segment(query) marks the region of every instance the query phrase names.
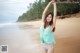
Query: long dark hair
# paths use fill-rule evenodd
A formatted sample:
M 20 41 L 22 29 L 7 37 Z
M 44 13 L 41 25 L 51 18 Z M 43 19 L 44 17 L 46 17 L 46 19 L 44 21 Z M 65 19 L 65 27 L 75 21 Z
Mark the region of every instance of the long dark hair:
M 51 15 L 52 17 L 51 22 L 50 20 L 49 25 L 52 25 L 53 23 L 53 15 L 54 16 L 52 12 L 51 12 L 47 14 L 44 19 L 44 28 L 46 28 L 46 22 L 47 24 L 46 18 L 49 16 L 47 15 Z M 55 26 L 52 31 L 54 32 L 55 30 Z

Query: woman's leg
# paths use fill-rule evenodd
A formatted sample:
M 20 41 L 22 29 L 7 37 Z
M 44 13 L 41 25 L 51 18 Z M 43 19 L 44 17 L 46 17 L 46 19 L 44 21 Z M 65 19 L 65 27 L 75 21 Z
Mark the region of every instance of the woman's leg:
M 48 49 L 48 53 L 54 53 L 54 45 L 52 45 L 54 44 L 50 45 Z
M 55 49 L 49 48 L 47 53 L 54 53 L 53 49 L 54 50 Z
M 45 50 L 45 53 L 48 53 L 48 50 Z

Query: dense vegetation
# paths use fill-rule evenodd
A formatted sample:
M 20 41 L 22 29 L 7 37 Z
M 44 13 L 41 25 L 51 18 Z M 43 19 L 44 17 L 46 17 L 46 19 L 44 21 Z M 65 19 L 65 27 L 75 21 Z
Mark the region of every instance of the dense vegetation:
M 24 12 L 21 16 L 20 15 L 18 21 L 27 21 L 31 20 L 40 19 L 43 11 L 46 6 L 50 0 L 46 0 L 44 3 L 42 0 L 37 1 L 37 0 L 33 3 L 30 3 L 29 7 L 28 5 L 28 10 L 25 14 Z M 61 16 L 71 14 L 78 13 L 80 10 L 80 5 L 78 4 L 57 4 L 57 7 L 58 11 L 57 9 L 58 16 Z M 53 8 L 54 10 L 53 6 L 50 6 L 49 10 L 47 11 L 49 12 L 53 12 Z

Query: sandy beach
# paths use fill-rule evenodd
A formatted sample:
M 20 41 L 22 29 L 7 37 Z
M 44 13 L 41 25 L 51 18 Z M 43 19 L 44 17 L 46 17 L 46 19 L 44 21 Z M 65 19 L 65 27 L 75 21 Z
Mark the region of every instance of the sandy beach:
M 39 29 L 42 23 L 41 20 L 37 20 L 37 21 L 22 22 L 20 22 L 12 24 L 2 25 L 4 26 L 0 27 L 0 53 L 1 53 L 1 45 L 8 45 L 8 53 L 44 53 L 44 50 L 39 46 L 41 46 L 40 41 L 40 36 Z M 63 19 L 57 19 L 55 34 L 56 43 L 54 51 L 54 53 L 80 53 L 80 18 L 67 18 Z

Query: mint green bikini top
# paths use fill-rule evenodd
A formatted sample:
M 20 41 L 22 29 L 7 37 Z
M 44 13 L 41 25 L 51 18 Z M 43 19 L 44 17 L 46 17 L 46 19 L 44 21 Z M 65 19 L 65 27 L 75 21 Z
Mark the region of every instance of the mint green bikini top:
M 42 43 L 51 44 L 56 44 L 56 42 L 54 38 L 54 32 L 51 32 L 50 29 L 50 24 L 48 27 L 47 26 L 45 30 L 44 28 L 44 24 L 42 24 L 40 28 L 40 33 L 41 41 Z

